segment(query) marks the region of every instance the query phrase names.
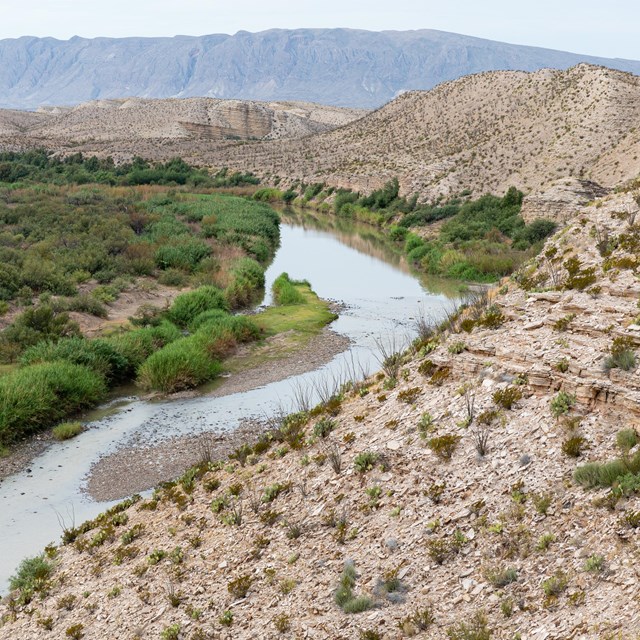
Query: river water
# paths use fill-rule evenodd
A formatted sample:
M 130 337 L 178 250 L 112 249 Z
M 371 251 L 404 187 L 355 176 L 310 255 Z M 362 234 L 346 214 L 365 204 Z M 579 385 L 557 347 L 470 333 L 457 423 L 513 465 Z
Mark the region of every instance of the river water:
M 266 274 L 268 292 L 274 279 L 285 270 L 293 279 L 307 279 L 320 297 L 342 303 L 340 316 L 330 327 L 352 340 L 350 348 L 319 369 L 250 391 L 217 398 L 202 396 L 172 401 L 150 402 L 131 397 L 118 402 L 107 415 L 91 422 L 88 430 L 72 440 L 53 444 L 23 471 L 4 480 L 0 487 L 0 592 L 6 591 L 8 579 L 23 557 L 37 555 L 47 543 L 59 541 L 63 526 L 76 525 L 95 516 L 114 503 L 94 502 L 82 490 L 87 474 L 99 457 L 133 442 L 156 441 L 160 438 L 234 429 L 244 418 L 269 416 L 282 407 L 293 407 L 296 391 L 323 387 L 340 376 L 347 377 L 355 368 L 372 372 L 378 368 L 376 339 L 399 345 L 413 338 L 413 324 L 418 312 L 438 317 L 456 295 L 456 290 L 449 283 L 421 282 L 398 256 L 371 230 L 338 223 L 334 228 L 306 216 L 283 216 L 280 247 Z M 263 305 L 270 302 L 268 293 Z

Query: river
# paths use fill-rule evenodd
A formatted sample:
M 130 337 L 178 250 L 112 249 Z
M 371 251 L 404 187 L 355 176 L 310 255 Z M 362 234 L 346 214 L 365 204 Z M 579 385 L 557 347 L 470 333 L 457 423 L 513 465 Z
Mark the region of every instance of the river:
M 114 503 L 94 502 L 83 491 L 83 485 L 92 466 L 101 456 L 133 442 L 139 443 L 173 436 L 234 429 L 242 419 L 269 415 L 283 407 L 293 407 L 296 389 L 320 387 L 338 376 L 348 375 L 354 365 L 370 372 L 378 368 L 376 340 L 395 340 L 397 345 L 412 339 L 414 322 L 418 312 L 438 317 L 457 292 L 449 283 L 421 281 L 398 255 L 370 229 L 337 222 L 332 226 L 301 214 L 297 216 L 283 215 L 280 247 L 266 274 L 268 292 L 274 279 L 285 270 L 293 279 L 307 279 L 320 297 L 341 303 L 340 316 L 330 327 L 351 339 L 351 347 L 320 369 L 246 392 L 215 398 L 204 395 L 188 399 L 149 402 L 132 397 L 119 401 L 106 415 L 90 423 L 90 428 L 72 440 L 53 444 L 23 471 L 7 478 L 0 485 L 0 592 L 6 591 L 8 579 L 23 558 L 38 554 L 47 543 L 59 541 L 63 524 L 69 526 L 94 517 Z

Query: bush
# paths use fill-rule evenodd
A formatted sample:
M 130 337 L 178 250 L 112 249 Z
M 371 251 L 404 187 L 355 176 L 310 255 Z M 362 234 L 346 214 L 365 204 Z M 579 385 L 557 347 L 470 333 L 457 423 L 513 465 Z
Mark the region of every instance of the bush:
M 164 320 L 157 326 L 147 327 L 130 331 L 106 339 L 128 363 L 127 378 L 133 377 L 142 363 L 154 352 L 182 337 L 180 330 L 173 323 Z
M 492 632 L 488 625 L 488 620 L 486 616 L 483 612 L 476 612 L 470 622 L 461 622 L 447 629 L 447 637 L 451 640 L 490 640 Z
M 66 422 L 58 425 L 53 428 L 52 433 L 54 439 L 61 441 L 70 439 L 78 435 L 85 430 L 81 422 Z
M 202 343 L 195 336 L 173 342 L 151 355 L 139 369 L 137 382 L 142 388 L 162 391 L 164 393 L 170 393 L 193 388 L 210 380 L 220 373 L 221 365 L 202 349 Z
M 616 435 L 616 443 L 618 447 L 623 453 L 627 453 L 634 447 L 638 444 L 639 438 L 637 432 L 633 429 L 624 429 L 619 431 Z
M 9 579 L 9 585 L 11 590 L 20 590 L 24 593 L 44 590 L 47 581 L 53 570 L 53 565 L 45 559 L 44 555 L 40 555 L 35 557 L 22 560 L 15 574 Z
M 184 293 L 177 296 L 168 312 L 169 319 L 181 327 L 185 327 L 200 314 L 205 311 L 216 309 L 227 310 L 227 304 L 223 292 L 218 288 L 211 286 L 205 286 L 193 291 Z
M 368 596 L 355 596 L 353 592 L 356 581 L 356 572 L 353 564 L 346 564 L 340 578 L 339 585 L 334 595 L 335 600 L 345 613 L 358 613 L 372 608 L 373 602 Z
M 49 342 L 41 342 L 37 345 L 28 349 L 21 358 L 20 362 L 22 366 L 45 362 L 52 362 L 61 360 L 87 367 L 104 377 L 109 383 L 113 383 L 125 380 L 131 368 L 130 363 L 109 341 L 101 339 L 90 340 L 80 337 L 62 338 L 57 343 Z
M 444 460 L 450 460 L 457 447 L 461 437 L 458 435 L 445 434 L 445 435 L 432 438 L 427 442 L 427 446 L 440 458 Z
M 576 399 L 574 395 L 569 394 L 561 390 L 557 395 L 552 398 L 550 405 L 551 412 L 554 417 L 558 418 L 562 415 L 567 414 L 574 404 Z
M 516 387 L 511 386 L 494 392 L 492 398 L 494 403 L 508 410 L 512 408 L 514 404 L 522 398 L 522 391 Z
M 8 443 L 47 427 L 69 415 L 94 406 L 104 398 L 106 390 L 103 378 L 86 367 L 61 361 L 28 366 L 0 378 L 0 443 Z
M 277 305 L 287 305 L 304 304 L 305 298 L 295 286 L 300 283 L 290 279 L 287 273 L 282 273 L 273 283 L 272 288 L 273 296 Z

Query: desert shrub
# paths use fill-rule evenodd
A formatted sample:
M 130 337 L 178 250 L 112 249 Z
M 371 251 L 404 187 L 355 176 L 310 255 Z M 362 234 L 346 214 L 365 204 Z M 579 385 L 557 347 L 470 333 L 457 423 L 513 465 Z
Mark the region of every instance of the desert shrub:
M 634 447 L 638 444 L 639 438 L 637 432 L 633 429 L 624 429 L 619 431 L 616 435 L 616 444 L 623 453 L 627 453 Z
M 486 615 L 482 612 L 478 611 L 474 615 L 469 622 L 460 622 L 453 626 L 447 629 L 447 637 L 451 640 L 490 640 L 492 632 L 488 625 L 488 620 Z
M 58 425 L 53 428 L 52 433 L 54 439 L 61 441 L 70 439 L 82 433 L 84 429 L 83 425 L 79 422 L 66 422 Z
M 575 403 L 576 397 L 564 391 L 560 391 L 557 395 L 552 398 L 550 405 L 551 413 L 557 418 L 568 413 Z
M 164 393 L 172 393 L 182 390 L 193 388 L 210 380 L 220 373 L 221 367 L 219 362 L 212 359 L 208 353 L 202 349 L 201 342 L 197 340 L 197 335 L 173 342 L 151 355 L 139 369 L 137 382 L 142 388 L 158 390 Z
M 429 439 L 427 445 L 438 457 L 444 460 L 450 460 L 457 447 L 461 437 L 458 435 L 447 434 Z
M 305 300 L 304 296 L 300 292 L 295 285 L 300 283 L 291 280 L 287 273 L 283 273 L 273 282 L 272 289 L 275 302 L 279 305 L 285 305 L 304 304 Z
M 564 591 L 568 584 L 568 578 L 566 574 L 560 570 L 558 570 L 550 577 L 542 582 L 542 587 L 543 591 L 547 597 L 556 597 Z
M 43 554 L 35 557 L 22 560 L 16 572 L 9 580 L 9 586 L 11 590 L 20 590 L 24 593 L 31 593 L 44 590 L 47 582 L 53 570 L 53 565 L 47 560 Z
M 562 450 L 564 454 L 570 457 L 578 458 L 581 454 L 583 449 L 586 442 L 585 438 L 581 436 L 573 436 L 566 439 L 562 444 Z
M 253 578 L 247 574 L 239 577 L 229 582 L 227 585 L 228 592 L 236 599 L 245 598 L 253 582 Z
M 168 312 L 169 319 L 180 327 L 185 327 L 200 314 L 211 309 L 227 309 L 227 304 L 223 292 L 218 288 L 211 286 L 204 286 L 194 291 L 186 292 L 177 296 Z
M 42 429 L 74 413 L 94 406 L 104 398 L 106 390 L 102 377 L 85 367 L 61 361 L 38 364 L 22 368 L 0 378 L 0 443 L 8 443 Z
M 496 588 L 502 588 L 517 580 L 518 573 L 516 569 L 512 567 L 492 567 L 486 569 L 484 573 L 485 577 L 490 584 Z
M 629 371 L 635 368 L 636 364 L 636 358 L 635 353 L 632 348 L 634 343 L 628 336 L 617 336 L 612 342 L 610 349 L 610 355 L 606 357 L 603 365 L 605 370 L 607 371 L 613 368 L 619 368 L 625 371 Z
M 334 594 L 335 601 L 342 609 L 346 613 L 358 613 L 369 609 L 373 607 L 373 601 L 368 596 L 356 596 L 353 592 L 356 582 L 357 575 L 354 564 L 348 563 L 345 566 L 340 578 L 338 587 Z
M 492 397 L 494 403 L 508 410 L 512 408 L 514 404 L 522 398 L 522 391 L 516 387 L 510 386 L 495 392 Z
M 476 322 L 477 325 L 490 329 L 497 329 L 504 323 L 504 316 L 498 306 L 494 304 L 488 307 L 480 318 Z
M 584 563 L 584 571 L 591 573 L 602 573 L 605 568 L 605 560 L 604 556 L 597 554 L 593 554 L 586 559 Z
M 399 626 L 404 635 L 413 636 L 421 632 L 426 630 L 435 622 L 435 618 L 432 607 L 428 606 L 424 608 L 416 610 L 411 614 L 400 621 Z
M 570 289 L 583 290 L 596 282 L 597 278 L 595 274 L 595 267 L 583 268 L 580 260 L 576 255 L 564 261 L 563 265 L 567 272 L 567 276 L 564 283 L 564 289 Z
M 354 460 L 354 466 L 356 470 L 360 473 L 365 473 L 373 469 L 379 458 L 379 456 L 376 452 L 366 451 L 357 454 Z

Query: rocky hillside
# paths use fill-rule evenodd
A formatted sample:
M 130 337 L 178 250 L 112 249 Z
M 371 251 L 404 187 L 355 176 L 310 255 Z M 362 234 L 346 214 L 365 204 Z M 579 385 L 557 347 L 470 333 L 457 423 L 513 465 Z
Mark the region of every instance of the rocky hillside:
M 379 106 L 406 90 L 431 88 L 439 83 L 472 73 L 498 69 L 533 70 L 543 68 L 567 68 L 580 62 L 588 62 L 639 73 L 640 61 L 601 58 L 532 47 L 520 46 L 432 30 L 372 32 L 346 29 L 311 29 L 281 30 L 276 29 L 257 33 L 239 32 L 233 36 L 221 34 L 198 37 L 178 36 L 174 38 L 73 38 L 67 41 L 29 37 L 0 40 L 0 108 L 34 109 L 43 105 L 71 105 L 92 100 L 134 96 L 146 98 L 188 97 L 200 96 L 229 99 L 310 101 L 352 107 L 371 108 Z
M 540 257 L 486 298 L 480 297 L 433 333 L 423 326 L 422 339 L 400 359 L 388 358 L 383 372 L 328 399 L 309 415 L 288 419 L 273 437 L 221 464 L 204 464 L 145 499 L 117 508 L 95 522 L 66 532 L 67 544 L 47 550 L 48 560 L 23 572 L 23 589 L 2 600 L 0 638 L 185 638 L 399 638 L 417 636 L 439 639 L 549 639 L 634 638 L 640 633 L 637 529 L 640 525 L 638 429 L 640 418 L 640 390 L 633 353 L 640 345 L 638 318 L 640 230 L 636 192 L 608 196 L 574 212 L 566 226 L 548 240 Z M 587 461 L 616 461 L 607 467 L 591 465 L 574 474 Z
M 599 67 L 580 65 L 565 71 L 544 70 L 532 73 L 503 71 L 465 77 L 424 92 L 409 92 L 362 118 L 362 112 L 291 103 L 250 103 L 201 99 L 156 101 L 138 100 L 95 102 L 57 113 L 25 116 L 21 129 L 15 127 L 16 111 L 0 117 L 0 128 L 14 132 L 0 136 L 0 146 L 38 145 L 126 158 L 136 155 L 158 159 L 180 156 L 195 164 L 254 171 L 268 182 L 278 179 L 281 188 L 300 180 L 305 183 L 322 182 L 368 193 L 398 176 L 403 194 L 418 193 L 423 200 L 450 196 L 469 189 L 476 195 L 504 192 L 512 184 L 527 193 L 545 190 L 562 178 L 611 187 L 640 173 L 640 77 Z M 273 139 L 298 137 L 308 132 L 339 126 L 331 131 L 307 136 L 296 140 Z M 262 141 L 233 141 L 234 137 L 264 137 Z
M 130 145 L 145 141 L 156 145 L 170 140 L 207 141 L 296 138 L 330 130 L 364 115 L 365 111 L 304 103 L 286 102 L 259 103 L 254 101 L 224 100 L 205 98 L 154 100 L 131 98 L 119 100 L 106 100 L 84 103 L 73 108 L 43 108 L 36 113 L 9 111 L 0 111 L 0 136 L 26 138 L 33 144 L 57 148 L 67 145 L 97 141 L 106 141 L 116 146 L 123 142 Z
M 211 163 L 249 167 L 261 173 L 313 182 L 323 182 L 369 192 L 397 175 L 404 193 L 419 193 L 423 199 L 449 196 L 470 188 L 477 195 L 487 192 L 502 193 L 512 184 L 528 193 L 563 177 L 584 178 L 609 187 L 640 173 L 640 77 L 584 64 L 565 71 L 493 72 L 470 76 L 439 86 L 428 92 L 408 92 L 377 111 L 336 131 L 296 142 L 264 144 L 204 152 Z

